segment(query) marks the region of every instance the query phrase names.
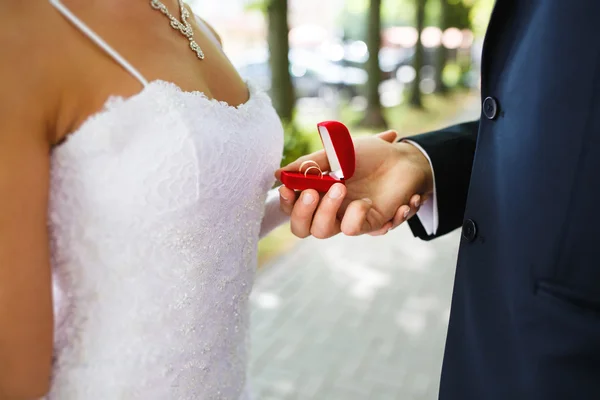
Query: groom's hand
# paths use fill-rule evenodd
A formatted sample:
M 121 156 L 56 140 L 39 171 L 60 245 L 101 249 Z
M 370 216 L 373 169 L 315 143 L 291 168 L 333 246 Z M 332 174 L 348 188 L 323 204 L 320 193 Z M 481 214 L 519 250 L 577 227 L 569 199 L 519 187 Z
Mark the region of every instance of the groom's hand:
M 356 167 L 355 175 L 344 184 L 335 184 L 326 195 L 321 195 L 314 190 L 306 190 L 299 194 L 286 187 L 280 188 L 282 210 L 291 216 L 291 227 L 294 234 L 302 238 L 312 235 L 318 238 L 327 238 L 342 232 L 347 235 L 352 236 L 368 233 L 375 234 L 382 234 L 413 216 L 433 188 L 431 168 L 428 161 L 418 149 L 409 143 L 394 143 L 397 135 L 393 130 L 373 137 L 355 139 Z M 276 175 L 280 177 L 281 171 L 296 171 L 305 160 L 315 160 L 325 172 L 329 167 L 325 153 L 321 151 L 304 157 L 278 171 Z

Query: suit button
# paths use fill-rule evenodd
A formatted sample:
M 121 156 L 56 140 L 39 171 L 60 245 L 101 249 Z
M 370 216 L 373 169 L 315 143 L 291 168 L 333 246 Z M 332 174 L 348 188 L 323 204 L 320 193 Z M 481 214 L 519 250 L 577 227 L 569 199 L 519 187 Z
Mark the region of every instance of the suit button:
M 496 118 L 498 113 L 498 104 L 497 100 L 491 97 L 486 97 L 483 103 L 482 109 L 484 114 L 487 119 L 492 120 Z
M 462 234 L 465 239 L 469 242 L 472 242 L 476 239 L 477 235 L 477 227 L 474 221 L 470 219 L 464 221 L 462 229 Z

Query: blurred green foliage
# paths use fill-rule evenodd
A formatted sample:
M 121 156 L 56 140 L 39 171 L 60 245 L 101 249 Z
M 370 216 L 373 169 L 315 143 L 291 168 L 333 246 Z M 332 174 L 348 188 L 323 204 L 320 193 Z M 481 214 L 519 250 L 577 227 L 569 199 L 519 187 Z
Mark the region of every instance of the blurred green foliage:
M 300 157 L 313 151 L 316 131 L 310 131 L 307 129 L 300 128 L 298 124 L 294 123 L 284 123 L 284 156 L 282 160 L 282 166 L 286 165 L 294 161 Z
M 485 32 L 491 11 L 495 0 L 431 0 L 427 1 L 425 26 L 439 26 L 441 5 L 441 1 L 446 1 L 449 6 L 448 25 L 462 29 L 472 29 L 477 37 L 482 37 Z M 369 0 L 346 0 L 347 5 L 344 12 L 340 17 L 339 23 L 343 26 L 346 37 L 350 39 L 363 39 L 366 34 L 366 17 L 369 6 Z M 415 0 L 383 0 L 382 9 L 383 26 L 414 26 L 414 18 L 416 7 Z
M 485 32 L 495 0 L 382 0 L 381 6 L 382 27 L 397 26 L 415 26 L 416 5 L 425 1 L 425 26 L 454 27 L 473 30 L 476 37 L 481 38 Z M 282 112 L 294 106 L 283 107 L 282 103 L 286 98 L 286 93 L 291 91 L 274 81 L 274 86 L 279 93 L 274 93 L 274 103 L 283 120 L 285 135 L 284 157 L 281 165 L 286 165 L 301 156 L 320 148 L 320 141 L 314 127 L 304 124 L 295 117 L 296 113 Z M 369 27 L 368 18 L 370 7 L 374 6 L 371 0 L 346 0 L 344 10 L 340 13 L 338 25 L 343 28 L 345 40 L 366 40 Z M 440 69 L 442 72 L 435 82 L 443 82 L 449 90 L 455 91 L 466 85 L 471 76 L 471 59 L 444 55 Z M 271 39 L 286 37 L 285 27 L 272 23 L 278 15 L 268 13 L 274 2 L 287 0 L 246 0 L 246 9 L 261 10 L 269 23 L 269 42 L 272 56 L 281 59 L 286 47 Z M 408 107 L 383 110 L 385 118 L 393 128 L 406 124 L 407 111 Z M 342 106 L 345 110 L 340 117 L 350 125 L 357 124 L 365 116 L 364 112 L 349 112 L 350 107 Z M 282 71 L 286 69 L 281 62 L 277 69 Z M 446 3 L 444 19 L 442 17 L 442 7 Z M 438 107 L 427 100 L 426 106 Z M 292 114 L 293 118 L 285 117 Z

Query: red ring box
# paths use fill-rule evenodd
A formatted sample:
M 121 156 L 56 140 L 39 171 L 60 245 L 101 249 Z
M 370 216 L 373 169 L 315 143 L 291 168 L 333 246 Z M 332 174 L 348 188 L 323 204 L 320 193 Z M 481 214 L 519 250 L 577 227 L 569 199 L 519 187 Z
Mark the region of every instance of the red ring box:
M 336 183 L 340 183 L 345 184 L 345 180 L 351 178 L 355 171 L 355 156 L 354 145 L 348 129 L 344 124 L 336 121 L 325 121 L 317 125 L 321 139 L 330 167 L 330 172 L 324 172 L 322 177 L 318 175 L 312 174 L 304 175 L 304 171 L 290 171 L 282 172 L 281 177 L 281 182 L 287 187 L 291 189 L 300 191 L 308 189 L 314 189 L 322 193 L 326 192 Z

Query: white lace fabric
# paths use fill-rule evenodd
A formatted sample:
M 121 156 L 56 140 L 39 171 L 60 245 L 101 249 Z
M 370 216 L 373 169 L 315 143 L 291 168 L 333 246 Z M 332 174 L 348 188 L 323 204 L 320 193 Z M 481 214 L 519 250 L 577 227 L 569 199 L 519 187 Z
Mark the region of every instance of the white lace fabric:
M 283 145 L 282 126 L 267 96 L 250 86 L 250 101 L 239 107 L 232 107 L 195 92 L 184 92 L 172 83 L 153 81 L 131 99 L 112 98 L 101 112 L 88 119 L 81 128 L 52 152 L 49 221 L 56 307 L 55 354 L 50 400 L 221 399 L 236 400 L 245 398 L 249 295 L 255 274 L 257 245 L 262 225 L 270 229 L 285 217 L 273 206 L 263 222 L 266 196 L 274 181 L 273 174 L 280 163 Z M 273 205 L 279 198 L 272 196 Z

